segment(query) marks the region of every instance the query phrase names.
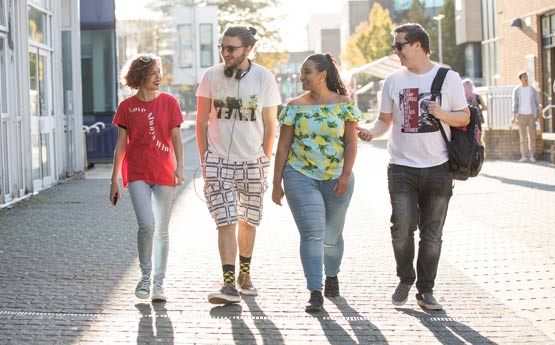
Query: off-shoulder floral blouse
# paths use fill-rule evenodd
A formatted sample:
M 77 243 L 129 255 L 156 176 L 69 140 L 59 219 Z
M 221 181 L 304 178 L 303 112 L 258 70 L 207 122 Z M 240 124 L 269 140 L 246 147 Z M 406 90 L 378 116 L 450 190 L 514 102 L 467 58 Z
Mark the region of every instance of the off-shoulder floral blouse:
M 345 122 L 352 121 L 358 123 L 361 119 L 361 113 L 351 100 L 349 102 L 321 105 L 291 106 L 285 106 L 279 117 L 279 125 L 294 126 L 294 136 L 287 162 L 294 169 L 316 180 L 324 180 L 337 179 L 341 174 L 344 160 L 343 155 L 345 145 L 344 140 Z

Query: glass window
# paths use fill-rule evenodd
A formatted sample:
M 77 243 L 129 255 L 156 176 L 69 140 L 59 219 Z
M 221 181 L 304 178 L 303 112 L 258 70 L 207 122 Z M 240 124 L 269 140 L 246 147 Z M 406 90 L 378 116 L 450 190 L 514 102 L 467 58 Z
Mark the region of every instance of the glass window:
M 6 63 L 5 52 L 6 54 L 5 47 L 5 40 L 2 38 L 0 38 L 0 113 L 5 114 L 7 113 L 7 76 Z
M 32 116 L 47 116 L 48 112 L 47 75 L 47 57 L 44 55 L 37 54 L 37 52 L 29 52 L 29 58 L 30 96 L 30 111 Z
M 34 42 L 48 44 L 47 37 L 47 18 L 46 14 L 32 7 L 29 7 L 28 12 L 28 31 L 29 39 Z
M 6 3 L 5 5 L 6 0 L 0 0 L 0 26 L 5 26 L 6 24 Z
M 187 68 L 188 67 L 192 67 L 193 63 L 193 51 L 192 32 L 192 28 L 190 24 L 183 25 L 179 25 L 177 29 L 178 31 L 179 56 L 179 66 Z
M 73 113 L 73 100 L 71 95 L 73 88 L 72 60 L 71 55 L 71 31 L 62 31 L 62 76 L 63 86 L 64 94 L 63 92 L 64 104 L 64 114 L 68 114 Z
M 117 86 L 115 64 L 115 33 L 114 29 L 91 29 L 89 30 L 81 29 L 81 56 L 83 110 L 85 114 L 98 113 L 111 113 L 115 112 L 116 106 L 116 88 Z
M 50 0 L 31 0 L 29 1 L 41 7 L 46 9 L 50 9 Z
M 32 116 L 38 116 L 39 114 L 38 88 L 37 65 L 37 53 L 31 52 L 29 54 L 29 67 L 30 89 L 30 111 Z
M 200 24 L 199 30 L 200 44 L 200 55 L 201 67 L 207 67 L 211 66 L 214 62 L 213 61 L 213 39 L 212 24 Z

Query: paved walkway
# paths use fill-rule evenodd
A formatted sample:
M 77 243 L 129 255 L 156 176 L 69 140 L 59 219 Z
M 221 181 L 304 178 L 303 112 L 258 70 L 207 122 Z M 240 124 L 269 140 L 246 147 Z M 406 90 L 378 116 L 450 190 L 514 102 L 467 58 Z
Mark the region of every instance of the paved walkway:
M 480 177 L 464 182 L 457 182 L 444 233 L 444 246 L 435 293 L 446 310 L 428 313 L 417 306 L 412 296 L 403 308 L 393 308 L 389 297 L 396 284 L 389 234 L 389 204 L 385 180 L 386 158 L 383 141 L 361 143 L 355 168 L 356 186 L 345 230 L 345 255 L 340 276 L 341 298 L 325 299 L 325 311 L 313 317 L 302 310 L 308 296 L 298 254 L 298 234 L 288 207 L 275 206 L 267 195 L 264 222 L 259 230 L 252 267 L 253 280 L 261 296 L 244 298 L 240 305 L 215 307 L 206 302 L 207 293 L 217 289 L 221 274 L 214 226 L 204 205 L 194 140 L 186 139 L 186 174 L 188 183 L 179 189 L 170 226 L 171 246 L 166 285 L 170 300 L 166 304 L 141 303 L 132 294 L 138 275 L 135 221 L 127 192 L 115 208 L 110 205 L 107 197 L 110 167 L 98 166 L 87 174 L 87 178 L 63 182 L 9 209 L 0 210 L 0 344 L 411 344 L 415 343 L 464 344 L 555 344 L 555 216 L 555 166 L 545 164 L 522 164 L 501 161 L 487 162 Z

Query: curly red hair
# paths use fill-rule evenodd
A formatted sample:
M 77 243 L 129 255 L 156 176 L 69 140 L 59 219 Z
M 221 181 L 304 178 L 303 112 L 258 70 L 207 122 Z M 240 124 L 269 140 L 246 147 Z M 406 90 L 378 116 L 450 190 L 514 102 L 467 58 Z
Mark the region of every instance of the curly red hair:
M 151 68 L 157 64 L 161 69 L 161 61 L 160 57 L 153 54 L 140 54 L 131 59 L 126 63 L 122 69 L 120 77 L 122 84 L 127 87 L 131 89 L 139 89 L 142 83 L 147 80 Z

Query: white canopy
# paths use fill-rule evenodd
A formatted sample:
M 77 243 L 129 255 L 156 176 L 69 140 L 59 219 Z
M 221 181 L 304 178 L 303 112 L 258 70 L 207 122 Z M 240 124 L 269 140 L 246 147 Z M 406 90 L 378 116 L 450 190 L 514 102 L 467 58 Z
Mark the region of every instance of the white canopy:
M 346 76 L 350 79 L 353 76 L 359 73 L 364 73 L 384 80 L 387 75 L 401 67 L 400 61 L 397 55 L 393 54 L 392 55 L 386 56 L 361 66 L 355 67 L 345 72 Z

